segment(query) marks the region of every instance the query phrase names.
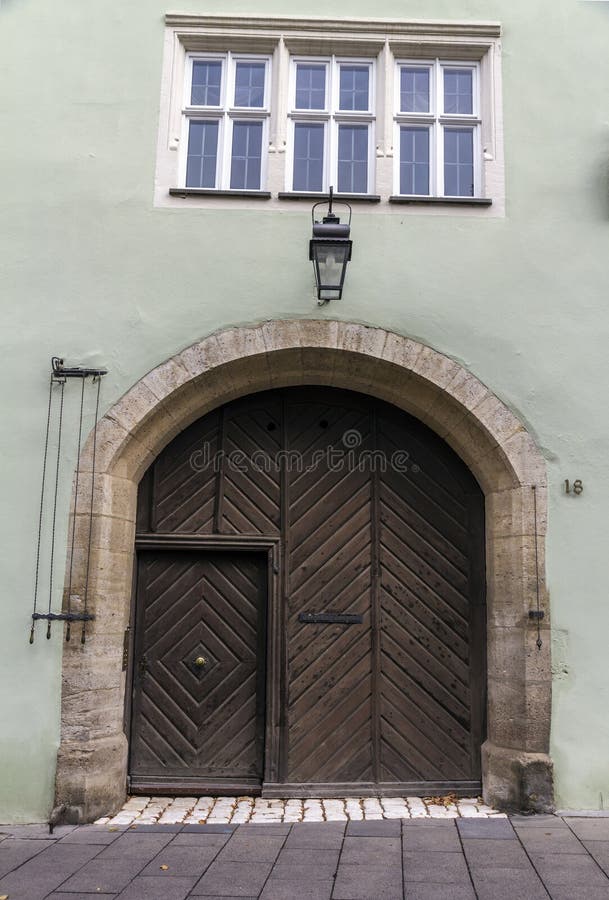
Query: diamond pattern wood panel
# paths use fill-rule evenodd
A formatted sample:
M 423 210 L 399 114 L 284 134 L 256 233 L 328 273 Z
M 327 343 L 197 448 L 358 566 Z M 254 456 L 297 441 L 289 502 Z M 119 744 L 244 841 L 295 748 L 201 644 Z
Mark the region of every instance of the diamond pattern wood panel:
M 133 776 L 170 777 L 202 781 L 252 779 L 262 778 L 264 669 L 263 661 L 264 609 L 266 598 L 265 559 L 255 554 L 190 551 L 141 552 L 138 571 L 138 639 L 131 749 L 131 772 Z M 206 661 L 200 669 L 194 662 L 200 656 Z

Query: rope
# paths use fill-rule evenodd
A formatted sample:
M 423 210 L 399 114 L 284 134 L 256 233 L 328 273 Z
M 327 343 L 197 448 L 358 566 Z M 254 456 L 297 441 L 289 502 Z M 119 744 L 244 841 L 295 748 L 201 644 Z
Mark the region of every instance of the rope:
M 537 635 L 536 646 L 541 651 L 542 643 L 540 625 L 540 596 L 539 573 L 538 550 L 538 535 L 537 512 L 537 501 L 536 486 L 533 484 L 532 489 L 533 493 L 534 511 L 535 537 L 535 557 L 536 579 L 536 599 L 537 621 Z
M 37 612 L 37 602 L 39 579 L 40 553 L 45 489 L 46 473 L 49 439 L 53 383 L 53 377 L 51 376 L 49 384 L 49 392 L 44 451 L 42 473 L 41 495 L 39 516 L 35 571 L 35 578 L 33 608 L 33 615 Z M 29 642 L 33 645 L 34 639 L 34 635 L 35 621 L 33 618 Z
M 88 594 L 92 537 L 92 530 L 94 499 L 95 477 L 96 453 L 97 429 L 100 397 L 101 379 L 98 375 L 97 382 L 97 390 L 93 437 L 92 464 L 91 487 L 90 509 L 89 516 L 89 526 L 86 573 L 84 593 L 84 613 L 87 614 Z M 84 644 L 86 639 L 86 618 L 83 622 L 81 637 L 81 643 Z
M 85 378 L 83 378 L 81 385 L 81 393 L 79 423 L 78 437 L 77 458 L 75 480 L 75 490 L 70 557 L 68 585 L 67 611 L 69 616 L 71 612 L 72 582 L 75 539 L 75 533 L 77 518 L 80 466 L 83 415 Z M 66 629 L 66 641 L 69 642 L 71 635 L 71 622 L 68 618 Z
M 61 446 L 63 411 L 65 380 L 60 382 L 60 404 L 58 430 L 57 459 L 56 465 L 54 497 L 51 542 L 50 566 L 49 579 L 49 595 L 48 612 L 51 612 L 53 584 L 55 537 L 57 505 L 61 451 Z M 51 621 L 49 620 L 47 628 L 47 639 L 51 638 Z

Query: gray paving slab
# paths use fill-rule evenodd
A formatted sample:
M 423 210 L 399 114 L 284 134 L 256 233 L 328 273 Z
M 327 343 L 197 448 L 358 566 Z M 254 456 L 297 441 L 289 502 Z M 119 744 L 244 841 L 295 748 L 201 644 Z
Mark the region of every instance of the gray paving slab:
M 594 860 L 586 854 L 543 853 L 530 853 L 531 860 L 545 885 L 549 887 L 561 884 L 599 886 L 609 886 L 609 879 Z
M 66 835 L 61 838 L 61 843 L 86 843 L 104 845 L 108 845 L 118 839 L 123 832 L 109 829 L 101 826 L 91 825 L 85 825 L 71 831 Z
M 231 837 L 231 833 L 210 833 L 188 832 L 181 832 L 174 837 L 171 843 L 172 846 L 216 847 L 219 849 L 224 846 Z
M 122 900 L 184 900 L 189 896 L 196 879 L 187 877 L 176 877 L 170 880 L 161 878 L 137 876 L 116 898 Z
M 476 900 L 476 895 L 471 885 L 451 884 L 431 884 L 407 883 L 404 887 L 404 896 L 405 900 Z
M 234 897 L 241 896 L 258 896 L 272 870 L 273 862 L 244 862 L 228 860 L 223 862 L 216 860 L 208 869 L 193 889 L 192 896 L 199 896 L 213 895 Z
M 311 879 L 317 880 L 333 877 L 338 866 L 340 851 L 323 849 L 282 849 L 276 861 L 273 870 L 273 875 L 285 877 L 285 873 L 302 872 L 308 872 Z
M 510 821 L 515 828 L 525 828 L 529 827 L 538 828 L 552 828 L 563 829 L 567 827 L 563 819 L 555 815 L 549 814 L 540 814 L 536 815 L 516 815 L 510 816 Z
M 47 840 L 51 838 L 56 839 L 62 837 L 75 829 L 77 826 L 72 825 L 60 826 L 56 826 L 51 835 L 48 824 L 44 823 L 43 824 L 21 825 L 0 825 L 0 832 L 14 837 L 18 837 L 24 839 L 36 839 Z
M 311 880 L 306 878 L 285 880 L 272 875 L 268 879 L 259 900 L 308 900 L 330 900 L 334 886 L 334 880 Z
M 585 854 L 586 851 L 581 842 L 570 830 L 542 829 L 519 830 L 518 835 L 520 841 L 528 852 L 566 853 L 573 854 Z
M 387 836 L 399 836 L 401 832 L 401 820 L 396 819 L 392 820 L 378 820 L 350 821 L 347 823 L 346 834 L 349 836 L 372 836 L 376 837 Z
M 582 885 L 559 885 L 553 886 L 549 889 L 552 900 L 609 900 L 609 887 Z
M 379 864 L 384 862 L 389 865 L 401 865 L 401 843 L 399 837 L 351 837 L 347 836 L 344 840 L 340 860 L 340 865 L 365 866 Z
M 403 860 L 403 872 L 404 882 L 445 883 L 452 883 L 470 885 L 471 882 L 466 862 L 462 854 L 453 852 L 437 852 L 418 851 L 404 853 Z
M 124 889 L 142 869 L 142 860 L 136 857 L 129 857 L 122 859 L 93 859 L 61 885 L 63 892 L 118 893 Z
M 609 819 L 590 819 L 568 818 L 564 823 L 582 840 L 609 840 Z
M 343 841 L 345 828 L 343 824 L 339 829 L 331 827 L 332 823 L 320 823 L 320 825 L 311 827 L 307 824 L 302 825 L 298 824 L 294 825 L 285 842 L 285 848 L 341 849 Z
M 502 868 L 489 868 L 472 873 L 473 882 L 479 900 L 548 900 L 548 892 L 533 869 L 529 870 Z M 584 900 L 583 896 L 578 898 L 574 897 L 570 900 Z
M 142 868 L 175 837 L 173 833 L 146 833 L 130 832 L 121 835 L 112 843 L 101 851 L 100 858 L 105 859 L 117 859 L 130 856 L 134 856 L 142 859 Z
M 526 852 L 518 841 L 491 841 L 480 839 L 467 839 L 462 842 L 468 865 L 477 869 L 494 868 L 519 868 L 528 869 L 532 867 Z
M 172 843 L 166 847 L 139 873 L 143 876 L 158 876 L 164 878 L 178 876 L 183 876 L 200 878 L 203 873 L 217 856 L 222 848 L 211 846 L 206 847 L 186 846 L 176 846 Z
M 468 838 L 494 840 L 516 839 L 516 834 L 513 827 L 508 819 L 458 819 L 454 820 L 462 839 Z
M 246 836 L 242 838 L 240 833 L 229 840 L 219 852 L 218 861 L 229 861 L 274 862 L 278 855 L 286 839 L 286 835 L 278 835 L 266 837 L 260 835 L 253 837 Z
M 10 837 L 0 843 L 0 877 L 4 876 L 14 869 L 21 865 L 55 843 L 53 840 L 24 840 L 20 838 L 14 838 Z
M 63 892 L 55 892 L 47 896 L 47 900 L 92 900 L 92 894 L 89 892 L 85 893 Z M 96 893 L 95 897 L 104 900 L 112 900 L 117 895 L 113 894 L 108 894 Z
M 609 841 L 585 841 L 584 844 L 586 850 L 592 857 L 606 874 L 609 876 Z M 0 857 L 1 855 L 1 847 L 0 849 Z
M 20 900 L 39 900 L 55 890 L 99 852 L 100 848 L 96 845 L 66 845 L 56 842 L 53 846 L 49 847 L 0 880 L 0 894 L 4 893 Z
M 333 895 L 334 900 L 378 900 L 382 898 L 389 900 L 395 900 L 402 897 L 402 873 L 401 866 L 389 865 L 345 865 L 341 863 L 338 870 Z
M 419 829 L 411 828 L 404 829 L 402 838 L 404 850 L 409 852 L 416 851 L 437 851 L 441 852 L 452 851 L 461 852 L 461 843 L 458 831 L 454 825 L 450 829 L 442 828 L 423 828 Z

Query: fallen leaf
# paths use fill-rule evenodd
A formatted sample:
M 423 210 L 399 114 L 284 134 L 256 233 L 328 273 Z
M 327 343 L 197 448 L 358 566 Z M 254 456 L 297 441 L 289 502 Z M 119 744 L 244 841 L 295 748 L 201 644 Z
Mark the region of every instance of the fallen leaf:
M 169 868 L 169 866 L 165 864 L 161 864 L 159 868 L 164 871 L 168 870 Z

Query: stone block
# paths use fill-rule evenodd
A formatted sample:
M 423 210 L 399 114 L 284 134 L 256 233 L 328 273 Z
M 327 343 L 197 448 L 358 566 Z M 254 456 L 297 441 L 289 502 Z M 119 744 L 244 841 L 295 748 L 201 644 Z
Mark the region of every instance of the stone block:
M 460 370 L 461 366 L 451 358 L 439 353 L 428 346 L 423 346 L 412 366 L 412 371 L 421 378 L 443 389 L 448 385 Z
M 192 374 L 181 362 L 179 356 L 169 359 L 146 374 L 142 380 L 148 389 L 161 401 L 165 401 L 192 379 Z
M 525 753 L 518 749 L 502 747 L 487 740 L 482 747 L 482 767 L 485 802 L 498 809 L 512 812 L 527 811 L 543 813 L 553 811 L 553 778 L 552 761 L 546 753 Z

